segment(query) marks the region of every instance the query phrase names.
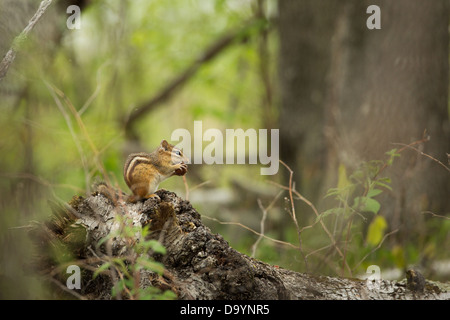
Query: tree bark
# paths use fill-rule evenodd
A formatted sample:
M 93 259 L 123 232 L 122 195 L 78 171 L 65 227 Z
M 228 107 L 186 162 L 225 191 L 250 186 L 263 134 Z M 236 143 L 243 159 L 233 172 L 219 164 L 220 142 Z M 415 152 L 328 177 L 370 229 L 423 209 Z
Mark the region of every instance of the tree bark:
M 385 152 L 400 147 L 394 143 L 408 144 L 421 139 L 425 135 L 430 135 L 430 141 L 418 147 L 425 153 L 430 155 L 443 163 L 447 163 L 445 151 L 450 149 L 448 102 L 448 44 L 449 6 L 447 0 L 439 0 L 428 3 L 419 0 L 377 1 L 348 0 L 343 2 L 336 22 L 335 33 L 331 47 L 332 56 L 327 113 L 328 176 L 336 176 L 337 168 L 341 163 L 348 169 L 353 169 L 365 161 L 385 159 Z M 446 173 L 441 167 L 413 150 L 409 150 L 401 155 L 385 173 L 392 181 L 393 192 L 383 194 L 380 199 L 382 206 L 380 213 L 387 218 L 391 231 L 400 227 L 400 232 L 395 236 L 401 245 L 417 241 L 424 233 L 423 229 L 425 218 L 421 212 L 428 210 L 439 213 L 448 213 L 450 209 L 448 198 L 450 182 Z M 381 30 L 371 30 L 366 27 L 366 20 L 370 14 L 364 14 L 367 7 L 372 4 L 379 5 L 381 12 Z
M 446 153 L 450 146 L 450 128 L 448 110 L 449 3 L 445 0 L 426 2 L 420 0 L 376 1 L 345 0 L 297 1 L 279 1 L 281 110 L 280 119 L 281 159 L 290 165 L 300 180 L 298 190 L 314 203 L 329 189 L 337 185 L 339 167 L 344 166 L 349 174 L 363 162 L 386 159 L 385 152 L 399 147 L 393 143 L 407 144 L 421 139 L 425 132 L 431 138 L 420 150 L 443 163 L 447 163 Z M 444 214 L 449 212 L 448 192 L 450 181 L 441 166 L 412 150 L 406 150 L 384 174 L 392 180 L 392 192 L 380 195 L 381 213 L 387 219 L 390 230 L 401 229 L 393 238 L 403 247 L 426 236 L 424 231 L 425 219 L 423 212 L 428 211 Z M 366 22 L 370 15 L 365 12 L 370 5 L 379 5 L 381 12 L 381 29 L 367 29 Z
M 336 17 L 336 12 L 341 5 L 340 1 L 318 0 L 284 0 L 278 2 L 279 10 L 279 18 L 278 27 L 280 40 L 279 65 L 279 86 L 281 102 L 279 119 L 280 137 L 280 157 L 296 174 L 299 190 L 315 204 L 320 197 L 317 191 L 322 183 L 321 173 L 324 169 L 326 164 L 325 140 L 323 128 L 325 124 L 325 107 L 327 92 L 327 77 L 330 66 L 331 54 L 330 45 L 333 34 Z
M 411 287 L 406 280 L 370 282 L 356 279 L 338 278 L 294 272 L 253 259 L 233 249 L 221 235 L 212 233 L 201 221 L 201 216 L 188 201 L 183 200 L 174 193 L 164 190 L 157 190 L 158 197 L 132 204 L 121 201 L 122 195 L 111 197 L 109 193 L 99 188 L 88 197 L 74 197 L 68 206 L 55 209 L 53 219 L 34 231 L 34 235 L 38 245 L 42 250 L 39 261 L 42 271 L 54 279 L 60 279 L 57 271 L 64 273 L 55 263 L 50 253 L 56 245 L 68 248 L 75 260 L 69 263 L 80 265 L 83 270 L 82 285 L 76 296 L 91 299 L 112 299 L 111 290 L 114 280 L 105 274 L 92 280 L 92 271 L 100 266 L 99 259 L 107 257 L 117 257 L 129 255 L 130 243 L 117 235 L 108 244 L 98 245 L 99 241 L 118 228 L 117 215 L 130 217 L 136 226 L 150 225 L 150 238 L 159 240 L 166 248 L 166 255 L 157 254 L 153 257 L 163 263 L 166 268 L 162 276 L 146 270 L 141 270 L 139 280 L 141 289 L 154 286 L 164 290 L 169 289 L 175 293 L 178 299 L 205 299 L 209 300 L 224 299 L 242 300 L 255 299 L 450 299 L 449 286 L 428 281 L 420 287 Z

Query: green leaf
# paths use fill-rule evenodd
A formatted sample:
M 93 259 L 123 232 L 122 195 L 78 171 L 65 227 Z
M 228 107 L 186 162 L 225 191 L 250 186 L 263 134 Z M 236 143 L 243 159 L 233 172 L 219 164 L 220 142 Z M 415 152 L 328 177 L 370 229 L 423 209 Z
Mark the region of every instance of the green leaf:
M 125 258 L 121 258 L 117 257 L 119 258 L 113 258 L 112 261 L 113 262 L 118 266 L 119 266 L 119 268 L 127 277 L 131 277 L 131 276 L 128 269 L 123 260 Z
M 375 214 L 377 214 L 381 206 L 379 202 L 377 200 L 367 197 L 357 197 L 354 199 L 354 203 L 353 208 L 358 211 L 362 211 L 371 212 Z
M 338 182 L 337 187 L 338 189 L 342 189 L 346 187 L 351 184 L 347 177 L 346 167 L 342 164 L 340 164 L 338 170 Z
M 339 195 L 340 194 L 340 190 L 337 188 L 330 188 L 327 192 L 325 196 L 325 198 L 328 197 L 335 195 Z
M 107 262 L 105 263 L 99 267 L 97 269 L 94 273 L 93 275 L 93 279 L 94 279 L 102 272 L 106 270 L 110 267 L 111 263 L 109 262 Z
M 144 238 L 145 239 L 150 233 L 149 229 L 150 225 L 148 224 L 143 227 L 142 228 L 141 232 L 142 238 Z
M 367 197 L 370 198 L 375 197 L 377 195 L 383 192 L 382 190 L 378 189 L 372 189 L 368 191 Z
M 390 166 L 392 165 L 395 158 L 396 157 L 400 157 L 400 155 L 401 154 L 397 153 L 397 149 L 395 148 L 391 150 L 385 153 L 385 154 L 389 156 L 389 159 L 387 161 L 387 165 Z
M 391 191 L 392 191 L 392 187 L 389 185 L 385 183 L 381 182 L 380 181 L 380 180 L 376 181 L 374 183 L 379 186 L 383 187 Z
M 380 209 L 381 206 L 379 202 L 378 201 L 371 198 L 367 198 L 365 207 L 364 207 L 363 211 L 374 212 L 372 213 L 377 214 Z
M 163 273 L 164 269 L 164 265 L 158 262 L 150 260 L 151 259 L 141 257 L 137 259 L 136 263 L 145 269 L 148 270 L 155 272 L 161 275 Z
M 166 248 L 158 241 L 154 240 L 150 240 L 149 242 L 151 247 L 155 253 L 164 254 L 166 253 Z
M 397 153 L 397 149 L 395 148 L 393 149 L 392 149 L 389 151 L 385 152 L 386 155 L 393 156 L 401 156 L 399 155 L 401 154 Z
M 98 248 L 104 243 L 110 239 L 111 239 L 111 234 L 108 235 L 102 238 L 97 242 L 96 247 Z
M 125 278 L 121 279 L 119 279 L 113 287 L 112 290 L 112 296 L 116 296 L 118 295 L 126 288 L 132 289 L 134 287 L 134 283 L 133 279 Z
M 135 249 L 139 254 L 145 253 L 151 250 L 155 253 L 163 254 L 163 256 L 166 252 L 165 248 L 159 241 L 155 240 L 148 240 L 137 244 Z
M 325 197 L 336 196 L 340 197 L 344 199 L 347 199 L 349 195 L 353 192 L 355 186 L 347 177 L 347 173 L 346 169 L 344 165 L 340 164 L 338 171 L 338 179 L 337 188 L 330 188 L 325 196 Z
M 366 242 L 370 245 L 373 246 L 377 246 L 381 241 L 383 239 L 384 233 L 387 227 L 387 223 L 385 219 L 381 215 L 377 215 L 372 221 L 369 226 L 368 231 L 366 238 Z
M 159 300 L 172 300 L 177 299 L 177 296 L 173 291 L 167 290 L 160 295 L 155 297 Z

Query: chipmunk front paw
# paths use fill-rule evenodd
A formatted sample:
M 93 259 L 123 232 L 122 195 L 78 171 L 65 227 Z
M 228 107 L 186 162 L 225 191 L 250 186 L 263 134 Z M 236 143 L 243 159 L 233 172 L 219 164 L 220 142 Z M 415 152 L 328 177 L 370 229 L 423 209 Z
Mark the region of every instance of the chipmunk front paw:
M 183 163 L 181 163 L 179 164 L 177 169 L 175 169 L 174 174 L 180 176 L 182 176 L 186 174 L 188 169 L 187 164 Z

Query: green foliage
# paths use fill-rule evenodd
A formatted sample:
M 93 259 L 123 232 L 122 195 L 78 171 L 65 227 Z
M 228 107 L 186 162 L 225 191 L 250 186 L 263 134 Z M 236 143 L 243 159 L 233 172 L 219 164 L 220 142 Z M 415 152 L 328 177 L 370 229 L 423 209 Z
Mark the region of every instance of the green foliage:
M 326 216 L 333 213 L 339 215 L 347 216 L 356 213 L 369 212 L 377 215 L 381 207 L 380 203 L 374 198 L 382 193 L 383 189 L 392 190 L 391 183 L 391 179 L 387 177 L 379 177 L 382 171 L 388 166 L 392 165 L 395 157 L 400 157 L 396 149 L 393 149 L 385 154 L 390 157 L 386 161 L 374 160 L 362 163 L 348 178 L 345 167 L 342 163 L 339 167 L 338 187 L 329 189 L 324 197 L 330 197 L 334 196 L 339 203 L 339 207 L 326 210 L 316 219 L 321 219 Z
M 326 198 L 333 197 L 338 205 L 320 213 L 316 219 L 316 223 L 328 217 L 333 216 L 341 222 L 341 232 L 337 234 L 343 238 L 337 241 L 343 241 L 345 248 L 349 247 L 354 224 L 353 217 L 358 215 L 364 223 L 368 218 L 367 214 L 372 215 L 365 239 L 365 245 L 372 249 L 377 247 L 383 239 L 388 226 L 386 219 L 382 216 L 378 215 L 381 209 L 381 204 L 376 198 L 380 196 L 385 190 L 392 190 L 390 177 L 382 177 L 381 175 L 385 168 L 392 165 L 395 158 L 401 156 L 395 148 L 386 153 L 388 158 L 384 161 L 378 160 L 373 160 L 361 163 L 349 176 L 343 163 L 339 167 L 337 187 L 329 189 L 325 196 Z M 354 257 L 350 254 L 345 256 L 346 261 L 353 261 Z M 363 244 L 360 240 L 358 246 Z
M 132 243 L 128 248 L 126 255 L 118 257 L 110 257 L 94 272 L 93 277 L 95 278 L 100 274 L 105 273 L 118 275 L 117 279 L 112 289 L 113 297 L 124 296 L 130 299 L 150 300 L 165 299 L 173 299 L 177 296 L 170 290 L 163 291 L 155 287 L 139 288 L 140 270 L 147 270 L 160 276 L 164 273 L 164 265 L 154 260 L 151 255 L 156 253 L 163 255 L 166 253 L 165 247 L 157 241 L 152 239 L 147 239 L 149 234 L 148 226 L 142 227 L 138 225 L 134 225 L 131 218 L 118 215 L 116 217 L 117 223 L 120 227 L 98 242 L 97 246 L 102 246 L 111 240 L 118 241 L 122 240 L 126 243 Z
M 27 225 L 29 220 L 44 220 L 48 209 L 45 204 L 49 196 L 65 202 L 75 194 L 82 195 L 89 192 L 93 181 L 109 179 L 113 185 L 125 191 L 127 187 L 122 178 L 122 168 L 128 147 L 122 126 L 131 111 L 158 95 L 161 89 L 176 78 L 204 54 L 205 49 L 222 37 L 243 27 L 254 15 L 254 4 L 248 2 L 216 0 L 130 1 L 102 0 L 89 2 L 81 11 L 82 23 L 80 30 L 68 30 L 65 26 L 67 13 L 58 6 L 52 6 L 28 37 L 12 33 L 5 35 L 5 48 L 12 47 L 20 50 L 7 76 L 2 81 L 0 140 L 2 177 L 0 184 L 3 196 L 1 212 L 12 212 L 9 216 L 2 215 L 0 226 L 13 226 Z M 212 61 L 201 64 L 195 75 L 165 101 L 140 120 L 135 129 L 142 151 L 152 151 L 162 139 L 170 139 L 171 132 L 178 128 L 191 129 L 194 120 L 203 120 L 206 128 L 259 128 L 264 117 L 260 99 L 266 94 L 261 82 L 258 32 L 267 26 L 267 22 L 259 21 L 248 32 L 249 38 L 238 37 Z M 229 185 L 230 178 L 238 176 L 255 177 L 256 166 L 246 170 L 239 166 L 215 168 L 208 166 L 197 171 L 193 185 L 208 180 L 221 187 Z M 268 33 L 269 66 L 272 76 L 276 75 L 276 31 Z M 145 241 L 135 245 L 136 253 L 151 250 L 162 253 L 163 249 L 157 243 Z M 28 21 L 34 8 L 18 4 L 17 17 L 11 21 Z M 160 187 L 178 192 L 184 189 L 180 180 L 174 178 L 163 182 Z M 53 252 L 58 261 L 67 261 L 74 257 L 57 245 Z M 158 273 L 161 269 L 159 265 L 141 259 L 134 262 L 136 268 L 152 268 Z M 123 267 L 118 261 L 110 261 L 105 270 L 131 268 L 128 260 Z M 11 244 L 0 236 L 0 252 Z M 6 26 L 6 30 L 20 30 L 20 26 Z M 21 254 L 25 249 L 13 251 L 24 260 Z M 16 217 L 14 223 L 9 223 L 10 217 Z M 135 270 L 129 270 L 131 277 Z

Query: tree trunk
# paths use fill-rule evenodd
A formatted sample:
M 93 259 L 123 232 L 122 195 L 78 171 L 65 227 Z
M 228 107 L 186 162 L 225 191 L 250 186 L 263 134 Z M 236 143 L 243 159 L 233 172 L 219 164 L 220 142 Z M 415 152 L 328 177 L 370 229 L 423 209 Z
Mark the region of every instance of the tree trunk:
M 154 286 L 164 290 L 169 289 L 175 293 L 178 299 L 317 299 L 450 299 L 450 294 L 443 284 L 427 282 L 419 286 L 412 286 L 405 281 L 388 281 L 370 282 L 354 279 L 336 278 L 299 273 L 263 263 L 238 252 L 229 246 L 226 240 L 218 234 L 213 234 L 209 228 L 203 225 L 200 214 L 186 201 L 178 197 L 175 193 L 163 190 L 156 191 L 160 199 L 154 198 L 134 204 L 129 204 L 119 200 L 123 196 L 112 195 L 100 188 L 87 198 L 74 197 L 69 206 L 54 210 L 54 219 L 34 231 L 35 239 L 42 250 L 40 262 L 41 270 L 58 281 L 62 281 L 65 269 L 56 266 L 50 252 L 54 252 L 54 247 L 64 247 L 71 252 L 73 260 L 63 265 L 78 264 L 83 270 L 81 290 L 76 290 L 77 296 L 92 299 L 112 299 L 111 290 L 115 279 L 105 274 L 92 280 L 92 271 L 110 258 L 130 255 L 130 244 L 144 239 L 135 239 L 130 241 L 118 235 L 98 246 L 99 241 L 119 228 L 117 216 L 128 216 L 136 227 L 150 225 L 149 238 L 158 240 L 165 246 L 167 251 L 164 255 L 154 253 L 153 257 L 163 263 L 166 269 L 162 275 L 146 270 L 141 270 L 137 278 L 141 289 Z
M 422 139 L 424 132 L 432 138 L 418 149 L 447 165 L 446 151 L 450 150 L 450 131 L 448 109 L 449 6 L 446 0 L 425 2 L 420 0 L 378 1 L 347 0 L 343 1 L 326 0 L 322 1 L 279 1 L 280 23 L 280 81 L 282 104 L 280 115 L 281 159 L 286 161 L 301 180 L 298 190 L 315 204 L 329 188 L 337 186 L 338 168 L 343 165 L 349 173 L 363 162 L 386 159 L 385 152 L 400 146 L 393 143 L 407 144 Z M 424 237 L 424 210 L 444 215 L 450 211 L 448 196 L 450 181 L 448 174 L 437 162 L 423 156 L 413 149 L 404 151 L 383 174 L 392 180 L 392 193 L 385 192 L 378 198 L 381 204 L 380 213 L 387 219 L 390 230 L 401 229 L 395 236 L 402 246 Z M 369 5 L 379 5 L 381 12 L 381 29 L 368 30 L 366 22 L 370 15 L 365 12 Z
M 279 75 L 281 102 L 279 121 L 280 135 L 280 159 L 286 163 L 295 171 L 299 189 L 306 198 L 316 203 L 319 198 L 317 191 L 322 182 L 322 172 L 326 163 L 324 128 L 325 122 L 325 105 L 327 93 L 327 77 L 330 65 L 330 44 L 334 31 L 335 11 L 340 6 L 340 1 L 318 0 L 284 0 L 279 2 L 279 24 L 280 50 Z
M 330 71 L 330 83 L 327 110 L 328 118 L 327 133 L 329 176 L 336 177 L 337 168 L 341 163 L 349 170 L 356 168 L 363 161 L 386 159 L 385 152 L 401 146 L 394 143 L 408 144 L 421 139 L 425 135 L 430 135 L 430 140 L 417 148 L 443 163 L 447 163 L 446 154 L 450 148 L 450 138 L 448 110 L 448 43 L 449 9 L 447 0 L 439 0 L 425 3 L 419 0 L 379 1 L 366 1 L 350 0 L 342 3 L 332 47 L 332 61 Z M 403 246 L 423 234 L 424 216 L 421 212 L 428 210 L 439 214 L 449 212 L 448 191 L 450 187 L 450 177 L 441 166 L 411 149 L 404 152 L 385 173 L 392 181 L 393 192 L 383 195 L 381 212 L 388 220 L 391 230 L 401 228 L 396 236 Z M 372 4 L 379 5 L 381 12 L 381 30 L 369 30 L 366 26 L 366 8 Z

